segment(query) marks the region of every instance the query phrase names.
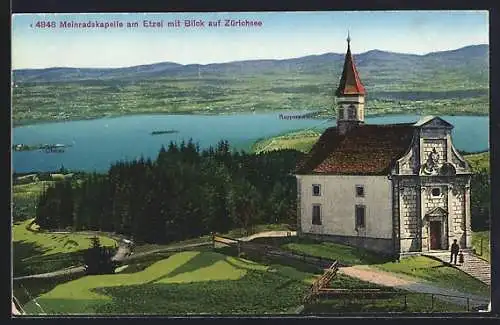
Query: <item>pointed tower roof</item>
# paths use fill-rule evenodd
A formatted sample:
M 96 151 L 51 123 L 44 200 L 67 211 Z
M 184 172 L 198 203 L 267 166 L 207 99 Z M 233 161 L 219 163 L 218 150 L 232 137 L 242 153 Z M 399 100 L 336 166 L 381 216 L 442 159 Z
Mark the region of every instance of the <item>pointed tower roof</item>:
M 348 46 L 347 51 L 345 56 L 345 60 L 342 74 L 340 82 L 338 87 L 335 93 L 336 96 L 351 95 L 365 95 L 366 93 L 365 89 L 360 79 L 352 56 L 350 48 L 350 38 L 349 33 L 347 39 Z

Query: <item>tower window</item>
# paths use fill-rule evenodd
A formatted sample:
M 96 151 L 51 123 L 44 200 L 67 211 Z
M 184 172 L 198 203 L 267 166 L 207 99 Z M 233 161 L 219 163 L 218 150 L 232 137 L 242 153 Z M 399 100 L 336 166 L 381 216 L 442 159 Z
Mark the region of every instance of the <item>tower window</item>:
M 313 194 L 313 196 L 321 196 L 321 186 L 318 184 L 313 184 L 312 188 Z
M 313 205 L 312 208 L 312 224 L 315 225 L 320 225 L 322 224 L 321 219 L 321 206 L 319 205 Z
M 364 228 L 365 226 L 365 206 L 363 205 L 356 205 L 355 210 L 355 221 L 356 229 L 359 228 Z
M 440 188 L 433 188 L 431 191 L 431 193 L 433 197 L 437 197 L 441 195 L 441 191 Z
M 350 106 L 349 104 L 348 113 L 348 119 L 355 119 L 356 117 L 355 107 L 352 103 Z

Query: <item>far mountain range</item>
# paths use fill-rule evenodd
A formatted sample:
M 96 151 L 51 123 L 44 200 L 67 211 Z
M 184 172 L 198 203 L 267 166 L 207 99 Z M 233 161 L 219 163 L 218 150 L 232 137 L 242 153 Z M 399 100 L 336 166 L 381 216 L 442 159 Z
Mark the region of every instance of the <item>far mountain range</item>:
M 276 60 L 251 60 L 201 65 L 193 64 L 184 65 L 172 62 L 165 62 L 121 68 L 74 68 L 58 67 L 42 69 L 21 69 L 12 71 L 14 83 L 29 82 L 41 83 L 50 82 L 73 82 L 91 80 L 112 80 L 135 81 L 148 79 L 167 78 L 241 78 L 261 75 L 292 78 L 307 75 L 321 76 L 334 74 L 339 75 L 345 53 L 326 53 L 318 55 L 311 55 L 297 58 Z M 467 46 L 454 50 L 434 52 L 423 55 L 396 53 L 378 50 L 372 50 L 353 56 L 363 81 L 368 89 L 378 88 L 382 90 L 401 90 L 397 83 L 408 85 L 419 84 L 419 88 L 429 81 L 425 90 L 430 91 L 452 85 L 454 90 L 483 89 L 488 87 L 489 63 L 489 46 L 484 44 Z
M 253 60 L 201 65 L 166 62 L 122 68 L 69 68 L 23 69 L 13 71 L 13 91 L 12 95 L 13 119 L 15 125 L 28 124 L 46 121 L 62 121 L 134 114 L 220 114 L 244 112 L 296 110 L 322 112 L 317 118 L 330 117 L 335 107 L 333 94 L 339 82 L 345 53 L 326 53 L 297 58 L 277 60 Z M 399 114 L 465 114 L 486 115 L 489 111 L 489 45 L 472 45 L 455 50 L 436 52 L 423 55 L 405 54 L 376 50 L 354 55 L 354 59 L 361 79 L 367 91 L 367 114 L 374 115 Z

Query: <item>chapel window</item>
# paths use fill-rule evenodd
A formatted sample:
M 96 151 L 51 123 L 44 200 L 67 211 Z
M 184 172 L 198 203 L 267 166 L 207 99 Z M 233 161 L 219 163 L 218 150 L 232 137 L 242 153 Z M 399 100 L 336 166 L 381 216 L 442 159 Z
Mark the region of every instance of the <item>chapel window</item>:
M 355 119 L 356 117 L 355 107 L 352 103 L 350 106 L 349 104 L 348 113 L 348 119 Z
M 359 228 L 364 228 L 365 226 L 365 206 L 363 205 L 356 205 L 355 210 L 355 219 L 356 229 Z
M 365 195 L 364 186 L 362 185 L 356 185 L 356 196 L 359 197 L 364 197 Z
M 322 224 L 321 219 L 321 206 L 316 204 L 312 206 L 312 224 L 315 225 L 320 225 Z

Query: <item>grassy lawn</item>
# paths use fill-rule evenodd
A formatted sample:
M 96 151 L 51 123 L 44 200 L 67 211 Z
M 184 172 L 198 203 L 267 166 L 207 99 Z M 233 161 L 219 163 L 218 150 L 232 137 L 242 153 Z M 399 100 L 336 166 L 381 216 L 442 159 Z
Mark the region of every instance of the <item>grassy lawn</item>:
M 459 270 L 445 265 L 441 262 L 424 256 L 417 256 L 415 257 L 402 258 L 400 262 L 391 262 L 374 266 L 385 271 L 402 274 L 421 279 L 439 286 L 463 292 L 468 292 L 486 297 L 490 297 L 490 289 L 487 285 Z
M 442 301 L 438 299 L 434 299 L 434 307 L 431 296 L 432 295 L 408 292 L 404 290 L 394 289 L 367 282 L 341 274 L 337 274 L 335 278 L 329 284 L 330 288 L 346 289 L 350 288 L 355 289 L 380 289 L 385 291 L 389 290 L 394 291 L 398 294 L 391 297 L 379 298 L 363 297 L 359 294 L 354 297 L 349 297 L 333 299 L 326 299 L 305 306 L 304 314 L 340 313 L 351 312 L 441 312 L 465 311 L 465 307 L 451 303 Z M 405 294 L 407 302 L 405 309 Z
M 319 257 L 332 258 L 338 259 L 342 264 L 353 265 L 373 264 L 374 267 L 390 272 L 397 273 L 418 278 L 432 283 L 438 286 L 472 293 L 488 297 L 490 296 L 490 289 L 487 285 L 457 269 L 446 266 L 441 262 L 422 256 L 405 258 L 398 262 L 391 261 L 375 254 L 353 247 L 326 242 L 317 242 L 307 239 L 296 238 L 295 242 L 285 244 L 281 246 L 282 248 Z
M 491 262 L 490 247 L 490 231 L 483 231 L 479 232 L 473 232 L 472 235 L 472 247 L 476 250 L 476 254 L 477 254 L 484 259 L 490 262 Z M 481 248 L 481 239 L 482 241 L 482 251 Z
M 293 242 L 282 245 L 281 248 L 298 253 L 302 253 L 314 256 L 327 258 L 336 259 L 343 265 L 348 265 L 371 264 L 386 262 L 388 258 L 367 251 L 359 248 L 333 243 L 316 241 L 311 239 L 299 238 L 295 238 Z
M 19 301 L 21 305 L 27 304 L 30 300 L 50 291 L 60 284 L 70 281 L 75 280 L 83 275 L 66 275 L 53 278 L 46 278 L 26 279 L 13 281 L 13 292 L 15 296 Z
M 282 135 L 260 140 L 254 143 L 252 147 L 252 152 L 256 153 L 260 153 L 269 151 L 285 149 L 295 149 L 306 153 L 310 151 L 310 150 L 321 134 L 321 132 L 314 130 L 302 130 L 292 132 Z
M 80 263 L 83 251 L 91 246 L 90 235 L 76 234 L 54 234 L 28 230 L 27 227 L 32 221 L 32 219 L 13 224 L 12 234 L 13 248 L 14 276 L 18 276 L 54 271 Z M 107 246 L 114 246 L 116 242 L 112 239 L 104 236 L 99 236 L 102 245 Z M 36 227 L 31 228 L 36 230 Z
M 334 299 L 324 300 L 317 303 L 306 306 L 303 314 L 319 314 L 359 312 L 446 312 L 466 312 L 465 307 L 435 299 L 433 303 L 430 295 L 413 293 L 403 293 L 390 298 L 378 299 L 364 299 L 360 298 L 340 299 Z M 405 294 L 406 294 L 406 309 L 405 306 Z
M 293 267 L 271 263 L 267 265 L 244 259 L 209 251 L 189 251 L 173 254 L 168 258 L 156 262 L 140 270 L 131 265 L 128 271 L 120 274 L 87 276 L 71 281 L 61 282 L 54 287 L 54 283 L 47 283 L 37 292 L 44 293 L 36 300 L 47 314 L 154 314 L 171 315 L 194 314 L 291 314 L 302 302 L 301 300 L 318 274 L 301 271 Z M 389 299 L 366 299 L 362 301 L 358 299 L 332 299 L 306 306 L 305 313 L 315 313 L 345 311 L 401 311 L 404 305 L 404 296 L 399 296 Z M 383 288 L 376 285 L 338 274 L 329 286 L 336 288 Z M 426 295 L 408 294 L 408 311 L 426 311 L 430 309 L 430 297 Z M 463 310 L 463 307 L 442 303 L 436 300 L 434 306 L 434 311 L 450 311 Z M 23 306 L 28 313 L 37 314 L 42 311 L 33 302 L 29 302 Z
M 48 314 L 99 313 L 132 314 L 136 313 L 173 314 L 198 313 L 287 313 L 300 305 L 303 294 L 313 280 L 315 275 L 298 271 L 286 266 L 276 265 L 267 266 L 247 260 L 228 256 L 214 252 L 189 251 L 174 254 L 170 257 L 155 263 L 143 270 L 134 273 L 88 276 L 62 284 L 38 298 L 38 302 Z M 28 312 L 39 313 L 39 309 L 31 302 L 23 306 Z

